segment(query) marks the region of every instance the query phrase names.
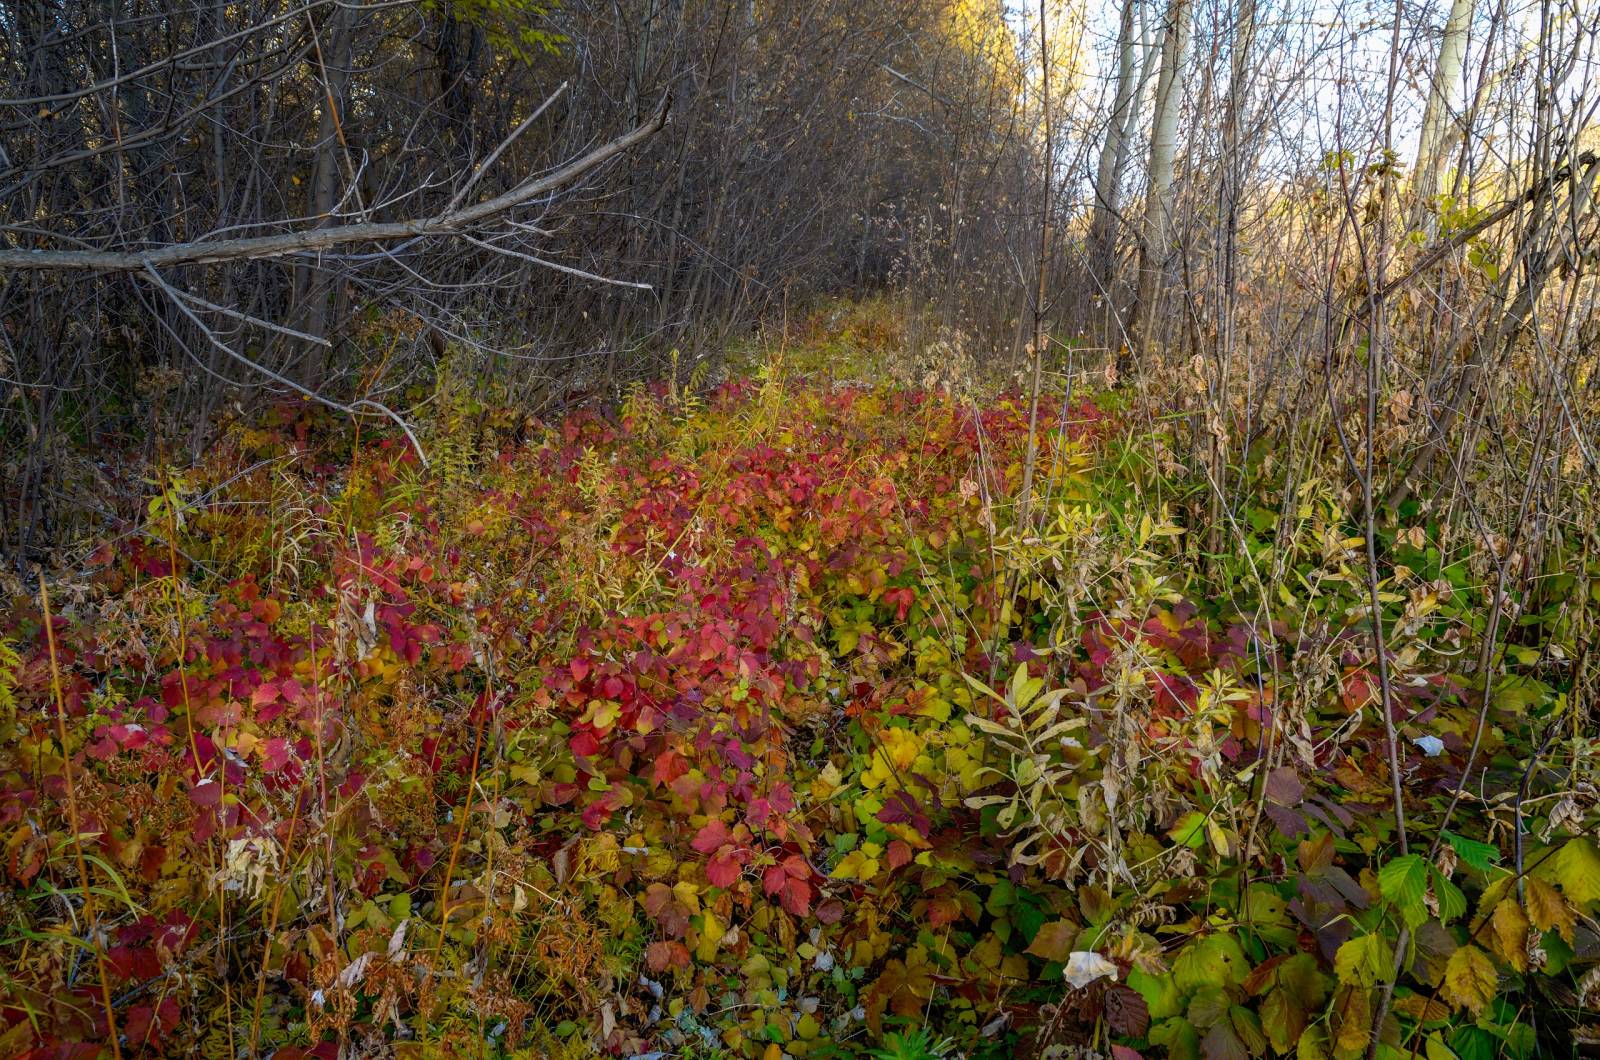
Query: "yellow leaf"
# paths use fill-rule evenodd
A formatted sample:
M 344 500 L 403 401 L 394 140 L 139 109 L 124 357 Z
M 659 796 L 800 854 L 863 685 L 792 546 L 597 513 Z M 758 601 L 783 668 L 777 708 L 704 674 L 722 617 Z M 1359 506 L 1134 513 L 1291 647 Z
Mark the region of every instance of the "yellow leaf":
M 680 881 L 673 885 L 673 891 L 674 897 L 692 912 L 699 912 L 700 906 L 699 891 L 697 885 L 689 881 Z
M 1336 1055 L 1362 1055 L 1368 1045 L 1371 1020 L 1371 992 L 1367 987 L 1352 986 L 1341 988 L 1335 999 L 1333 1017 L 1337 1024 L 1336 1036 L 1333 1044 Z
M 1231 845 L 1228 834 L 1223 828 L 1211 819 L 1207 818 L 1205 823 L 1207 836 L 1212 846 L 1221 857 L 1228 857 Z
M 846 854 L 838 863 L 830 873 L 830 878 L 839 879 L 871 879 L 877 875 L 879 866 L 875 857 L 869 855 L 862 850 L 854 850 Z
M 1040 927 L 1033 941 L 1027 949 L 1028 953 L 1053 962 L 1065 962 L 1071 950 L 1077 933 L 1075 925 L 1065 920 L 1058 920 Z
M 1570 902 L 1580 906 L 1600 899 L 1600 850 L 1594 842 L 1585 837 L 1580 837 L 1567 841 L 1551 860 L 1555 879 Z
M 1417 1022 L 1431 1022 L 1447 1019 L 1451 1013 L 1450 1007 L 1436 998 L 1417 993 L 1395 998 L 1393 1005 L 1394 1010 L 1410 1017 Z
M 1525 880 L 1525 895 L 1528 915 L 1534 925 L 1542 932 L 1554 930 L 1569 944 L 1573 941 L 1574 915 L 1570 906 L 1558 891 L 1548 883 L 1534 876 L 1527 876 Z
M 1492 916 L 1493 935 L 1491 941 L 1494 950 L 1516 971 L 1525 971 L 1527 966 L 1526 946 L 1529 921 L 1520 905 L 1513 896 L 1502 900 L 1496 907 Z
M 1467 944 L 1458 948 L 1447 961 L 1441 995 L 1453 1004 L 1466 1007 L 1475 1015 L 1480 1013 L 1497 990 L 1497 974 L 1490 956 L 1474 945 Z
M 715 959 L 725 930 L 713 912 L 708 911 L 704 914 L 695 953 L 697 958 L 703 963 L 712 963 Z
M 1456 1054 L 1446 1045 L 1437 1032 L 1425 1039 L 1424 1046 L 1427 1060 L 1457 1060 Z

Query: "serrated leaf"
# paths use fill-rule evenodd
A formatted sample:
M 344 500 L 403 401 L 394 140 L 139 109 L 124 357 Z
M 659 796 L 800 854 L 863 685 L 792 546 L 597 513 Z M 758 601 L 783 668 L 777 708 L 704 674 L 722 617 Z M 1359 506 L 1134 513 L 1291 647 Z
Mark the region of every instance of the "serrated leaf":
M 1307 1024 L 1307 1011 L 1286 989 L 1280 987 L 1274 989 L 1261 1001 L 1260 1012 L 1262 1028 L 1274 1051 L 1281 1054 L 1290 1051 L 1298 1041 Z
M 1238 1037 L 1245 1045 L 1251 1057 L 1264 1055 L 1268 1043 L 1256 1013 L 1243 1006 L 1235 1005 L 1229 1010 L 1230 1021 Z
M 1546 878 L 1552 876 L 1570 902 L 1580 907 L 1600 899 L 1600 849 L 1587 837 L 1579 837 L 1568 841 L 1550 860 L 1551 868 Z
M 1229 996 L 1220 986 L 1207 986 L 1195 992 L 1188 1005 L 1185 1014 L 1189 1021 L 1202 1030 L 1206 1030 L 1226 1019 L 1231 1003 Z
M 1343 1055 L 1363 1055 L 1368 1044 L 1371 1021 L 1371 991 L 1365 987 L 1345 986 L 1334 1000 L 1333 1017 L 1337 1029 L 1333 1044 L 1336 1053 Z
M 1385 981 L 1391 976 L 1393 968 L 1393 950 L 1387 939 L 1382 934 L 1370 934 L 1350 939 L 1340 946 L 1335 956 L 1335 971 L 1342 984 L 1369 987 L 1380 981 Z
M 1332 981 L 1319 966 L 1316 958 L 1309 953 L 1299 953 L 1292 956 L 1279 967 L 1277 977 L 1279 985 L 1284 989 L 1309 1012 L 1320 1007 L 1327 998 Z
M 1185 946 L 1174 961 L 1172 974 L 1180 993 L 1190 993 L 1206 987 L 1223 987 L 1242 983 L 1248 974 L 1248 965 L 1238 942 L 1230 935 L 1215 934 L 1204 937 Z
M 1065 963 L 1072 950 L 1078 930 L 1077 925 L 1065 920 L 1058 920 L 1042 926 L 1034 937 L 1027 950 L 1029 954 L 1050 962 Z
M 1420 855 L 1412 854 L 1390 860 L 1378 870 L 1379 891 L 1385 899 L 1396 905 L 1420 903 L 1425 892 L 1428 875 L 1428 864 Z
M 1535 876 L 1527 876 L 1525 880 L 1525 897 L 1529 919 L 1541 932 L 1556 931 L 1564 941 L 1571 944 L 1573 940 L 1574 916 L 1572 908 L 1561 894 L 1547 882 Z
M 1430 866 L 1430 876 L 1434 895 L 1438 905 L 1439 920 L 1446 925 L 1465 914 L 1469 905 L 1464 893 L 1435 867 Z
M 1136 967 L 1128 974 L 1127 985 L 1141 995 L 1145 1000 L 1151 1019 L 1160 1020 L 1177 1015 L 1182 1009 L 1182 998 L 1173 976 L 1169 974 L 1152 975 Z
M 1202 1057 L 1206 1060 L 1251 1060 L 1252 1054 L 1247 1045 L 1240 1037 L 1230 1020 L 1221 1020 L 1213 1025 L 1207 1032 L 1200 1045 Z
M 1444 837 L 1461 862 L 1479 871 L 1487 871 L 1499 862 L 1500 850 L 1492 844 L 1470 839 L 1446 830 Z
M 1520 904 L 1515 897 L 1508 897 L 1501 900 L 1495 908 L 1491 918 L 1492 931 L 1491 944 L 1495 952 L 1505 960 L 1516 971 L 1525 971 L 1527 967 L 1527 954 L 1526 945 L 1530 923 Z
M 1419 855 L 1411 854 L 1393 859 L 1382 866 L 1377 873 L 1380 892 L 1384 898 L 1399 910 L 1409 926 L 1414 927 L 1427 918 L 1423 900 L 1426 892 L 1430 867 L 1427 861 Z
M 1446 1000 L 1457 1006 L 1465 1007 L 1475 1015 L 1479 1014 L 1494 996 L 1497 988 L 1498 976 L 1491 958 L 1481 949 L 1469 943 L 1459 947 L 1447 961 L 1441 993 Z

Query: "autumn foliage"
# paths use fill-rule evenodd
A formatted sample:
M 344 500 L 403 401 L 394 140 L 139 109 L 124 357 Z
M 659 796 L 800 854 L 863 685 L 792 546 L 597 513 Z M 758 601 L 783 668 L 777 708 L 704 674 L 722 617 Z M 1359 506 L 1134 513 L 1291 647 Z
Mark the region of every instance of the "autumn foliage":
M 902 386 L 836 386 L 789 377 L 775 361 L 757 377 L 701 391 L 671 383 L 540 425 L 443 387 L 419 455 L 400 435 L 360 436 L 303 408 L 233 432 L 199 466 L 155 480 L 147 515 L 2 618 L 0 812 L 7 956 L 0 978 L 0 1054 L 88 1058 L 119 1052 L 219 1056 L 450 1055 L 1015 1056 L 1081 1047 L 1116 1056 L 1530 1056 L 1584 1022 L 1600 899 L 1591 756 L 1572 666 L 1600 591 L 1594 568 L 1559 555 L 1487 673 L 1476 670 L 1484 579 L 1471 554 L 1441 552 L 1439 523 L 1416 511 L 1392 513 L 1382 539 L 1393 708 L 1411 836 L 1404 854 L 1393 826 L 1377 678 L 1347 496 L 1325 479 L 1286 501 L 1262 490 L 1231 562 L 1202 556 L 1162 433 L 1124 394 L 1046 398 L 1037 415 L 1034 519 L 1015 523 L 1030 434 L 1026 400 Z M 1535 746 L 1558 773 L 1525 764 Z

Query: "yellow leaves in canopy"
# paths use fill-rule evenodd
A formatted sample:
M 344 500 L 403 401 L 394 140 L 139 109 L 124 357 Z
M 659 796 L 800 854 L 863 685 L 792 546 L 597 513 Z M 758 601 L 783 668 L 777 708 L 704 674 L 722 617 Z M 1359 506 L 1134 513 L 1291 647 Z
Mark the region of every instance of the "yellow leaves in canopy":
M 945 9 L 951 40 L 969 54 L 993 64 L 1003 70 L 1015 70 L 1019 42 L 1007 18 L 1004 5 L 996 0 L 950 0 Z

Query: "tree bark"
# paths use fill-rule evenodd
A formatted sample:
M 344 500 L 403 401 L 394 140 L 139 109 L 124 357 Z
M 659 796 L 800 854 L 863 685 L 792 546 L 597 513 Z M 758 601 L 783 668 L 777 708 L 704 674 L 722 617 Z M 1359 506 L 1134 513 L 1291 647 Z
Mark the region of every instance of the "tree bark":
M 1160 69 L 1157 81 L 1149 160 L 1149 179 L 1144 211 L 1137 299 L 1130 324 L 1129 339 L 1118 358 L 1118 376 L 1126 377 L 1136 357 L 1143 359 L 1150 350 L 1149 326 L 1168 256 L 1171 191 L 1174 178 L 1178 120 L 1182 101 L 1181 83 L 1190 27 L 1190 0 L 1170 0 L 1163 37 Z
M 1419 205 L 1424 208 L 1438 195 L 1446 162 L 1450 152 L 1452 126 L 1451 101 L 1460 83 L 1468 33 L 1473 13 L 1473 0 L 1452 0 L 1425 108 L 1414 169 L 1413 184 Z
M 1129 147 L 1129 112 L 1138 108 L 1134 95 L 1136 68 L 1134 57 L 1135 41 L 1135 15 L 1139 0 L 1124 0 L 1118 37 L 1118 67 L 1114 98 L 1098 163 L 1095 190 L 1095 203 L 1090 236 L 1091 265 L 1107 290 L 1114 263 L 1115 245 L 1115 226 L 1120 204 L 1120 183 Z

